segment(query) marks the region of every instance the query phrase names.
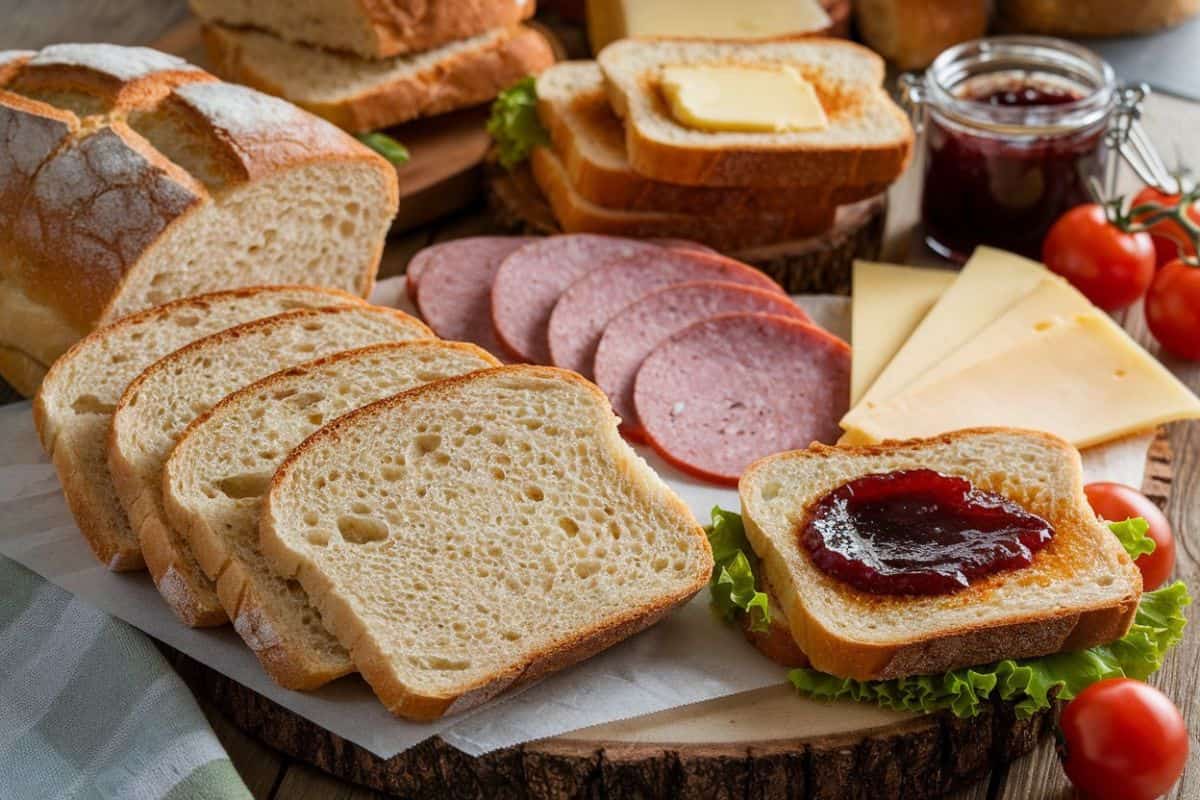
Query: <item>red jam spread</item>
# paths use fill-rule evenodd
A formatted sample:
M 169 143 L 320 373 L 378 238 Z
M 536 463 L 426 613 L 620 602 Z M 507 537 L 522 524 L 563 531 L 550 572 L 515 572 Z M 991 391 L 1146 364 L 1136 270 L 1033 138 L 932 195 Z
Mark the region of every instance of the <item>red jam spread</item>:
M 963 589 L 984 576 L 1029 565 L 1035 555 L 1054 535 L 1052 525 L 1003 496 L 975 488 L 969 481 L 924 468 L 860 477 L 833 490 L 811 507 L 800 531 L 800 543 L 815 565 L 823 572 L 867 593 L 939 595 Z
M 1090 201 L 1087 178 L 1102 174 L 1104 125 L 1044 134 L 1021 132 L 1020 125 L 1003 133 L 974 129 L 951 122 L 935 112 L 927 115 L 927 155 L 924 167 L 923 218 L 929 243 L 944 256 L 964 261 L 978 244 L 990 245 L 1039 259 L 1042 241 L 1052 224 L 1070 208 Z M 1062 107 L 1081 99 L 1083 95 L 1072 89 L 1026 78 L 999 84 L 995 82 L 961 88 L 957 97 L 1007 113 L 1020 110 L 1043 111 L 1050 107 Z

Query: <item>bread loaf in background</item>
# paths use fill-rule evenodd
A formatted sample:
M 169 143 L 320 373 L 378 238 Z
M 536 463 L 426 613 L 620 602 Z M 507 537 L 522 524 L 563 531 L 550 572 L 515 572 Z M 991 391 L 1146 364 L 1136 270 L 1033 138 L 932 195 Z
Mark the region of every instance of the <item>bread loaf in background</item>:
M 998 0 L 997 6 L 999 27 L 1006 31 L 1076 37 L 1118 36 L 1145 33 L 1175 25 L 1200 12 L 1200 0 L 1068 0 Z
M 178 58 L 148 49 L 99 44 L 62 44 L 36 52 L 0 52 L 0 374 L 23 394 L 33 394 L 52 361 L 92 328 L 126 314 L 184 296 L 257 284 L 309 284 L 342 289 L 364 297 L 371 289 L 387 229 L 399 199 L 394 167 L 342 131 L 286 102 L 241 86 L 228 84 Z
M 190 0 L 191 9 L 201 19 L 233 26 L 249 26 L 267 31 L 283 39 L 356 54 L 375 59 L 430 50 L 447 43 L 481 34 L 486 31 L 512 25 L 533 15 L 536 0 L 456 0 L 452 2 L 424 0 Z
M 984 36 L 988 27 L 989 0 L 855 0 L 854 7 L 856 24 L 861 37 L 873 49 L 901 69 L 920 69 L 928 65 L 940 52 L 955 44 Z M 1070 5 L 1072 2 L 1058 2 L 1057 5 Z

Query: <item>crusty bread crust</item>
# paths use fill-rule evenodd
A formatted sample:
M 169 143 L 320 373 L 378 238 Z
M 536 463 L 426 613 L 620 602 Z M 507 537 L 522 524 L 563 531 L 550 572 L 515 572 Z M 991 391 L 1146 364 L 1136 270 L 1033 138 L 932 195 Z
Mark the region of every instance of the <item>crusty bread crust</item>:
M 703 146 L 655 137 L 647 127 L 654 121 L 685 132 L 663 108 L 656 84 L 657 72 L 623 64 L 660 47 L 671 51 L 662 57 L 668 61 L 682 59 L 675 47 L 708 47 L 714 51 L 703 60 L 757 63 L 769 58 L 760 48 L 781 47 L 786 43 L 743 45 L 716 42 L 671 44 L 670 40 L 647 41 L 623 40 L 610 45 L 598 56 L 612 108 L 626 123 L 626 147 L 633 170 L 647 178 L 686 185 L 771 187 L 776 186 L 851 186 L 889 184 L 901 175 L 910 161 L 914 135 L 907 116 L 890 98 L 882 86 L 884 67 L 881 58 L 865 48 L 845 40 L 811 38 L 796 41 L 796 46 L 818 46 L 851 54 L 871 67 L 854 87 L 827 81 L 821 69 L 797 65 L 815 89 L 831 119 L 831 129 L 837 129 L 839 118 L 871 112 L 886 120 L 895 131 L 876 141 L 853 143 L 820 140 L 803 134 L 781 135 L 711 134 Z
M 1144 0 L 1132 4 L 1124 0 L 1075 0 L 1069 4 L 1054 0 L 1004 0 L 998 4 L 1000 25 L 1005 29 L 1015 32 L 1071 37 L 1090 37 L 1123 36 L 1149 32 L 1174 25 L 1200 12 L 1200 0 Z
M 858 447 L 816 445 L 804 451 L 782 453 L 760 460 L 746 470 L 739 487 L 747 536 L 761 558 L 767 577 L 780 592 L 779 599 L 796 642 L 817 669 L 838 676 L 864 680 L 881 680 L 921 674 L 937 674 L 953 669 L 1011 658 L 1033 657 L 1110 642 L 1125 634 L 1132 622 L 1142 591 L 1141 573 L 1091 511 L 1083 494 L 1081 463 L 1077 451 L 1061 439 L 1045 433 L 1004 428 L 981 428 L 953 432 L 925 440 L 893 441 Z M 804 574 L 795 574 L 775 556 L 770 541 L 749 510 L 755 506 L 753 495 L 760 475 L 778 462 L 799 457 L 817 459 L 845 456 L 887 456 L 899 450 L 910 450 L 987 434 L 1005 434 L 1036 439 L 1060 453 L 1071 473 L 1073 509 L 1061 519 L 1050 519 L 1056 530 L 1055 540 L 1035 556 L 1034 567 L 1041 565 L 1039 577 L 1066 580 L 1079 568 L 1062 555 L 1067 541 L 1090 540 L 1089 548 L 1110 551 L 1123 574 L 1120 583 L 1127 591 L 1104 602 L 1083 602 L 1072 608 L 1045 608 L 1029 613 L 1014 612 L 998 624 L 965 624 L 908 640 L 884 642 L 852 639 L 830 629 L 807 605 L 804 589 L 810 580 L 837 582 L 814 568 L 804 555 Z M 998 587 L 1024 576 L 1020 571 L 992 575 L 953 595 L 961 604 L 986 604 Z M 901 608 L 912 605 L 915 614 L 927 598 L 870 596 L 838 583 L 838 591 L 848 601 L 867 608 Z
M 264 292 L 301 292 L 315 296 L 327 296 L 329 306 L 364 304 L 362 299 L 341 290 L 291 286 L 267 286 L 231 290 L 182 299 L 130 315 L 88 334 L 57 359 L 41 381 L 32 405 L 33 419 L 43 448 L 52 458 L 68 505 L 82 533 L 99 561 L 115 572 L 146 569 L 140 544 L 111 488 L 111 480 L 103 464 L 104 474 L 97 475 L 84 460 L 81 444 L 73 438 L 60 447 L 58 440 L 70 426 L 72 413 L 64 396 L 72 389 L 66 376 L 69 368 L 82 360 L 95 358 L 96 348 L 109 337 L 160 324 L 175 312 L 191 309 L 201 312 L 210 305 L 254 297 Z
M 527 74 L 537 73 L 554 61 L 554 51 L 541 32 L 521 24 L 489 37 L 477 47 L 448 55 L 423 70 L 413 70 L 399 77 L 354 90 L 335 100 L 318 100 L 288 90 L 274 70 L 257 55 L 266 34 L 234 30 L 211 24 L 204 28 L 204 41 L 215 71 L 223 77 L 284 98 L 346 130 L 354 132 L 369 132 L 421 117 L 432 116 L 486 102 Z M 281 44 L 298 60 L 334 60 L 351 70 L 360 62 L 355 56 L 327 53 L 297 45 Z
M 920 69 L 925 67 L 942 51 L 956 44 L 985 35 L 989 18 L 990 4 L 985 0 L 863 0 L 854 4 L 857 28 L 865 42 L 900 69 Z
M 299 459 L 307 453 L 337 440 L 342 431 L 361 419 L 404 404 L 411 398 L 451 395 L 458 386 L 504 374 L 525 375 L 573 382 L 595 395 L 598 407 L 607 409 L 607 399 L 599 389 L 575 373 L 551 367 L 511 366 L 486 370 L 426 385 L 360 408 L 323 427 L 294 449 L 275 473 L 264 506 L 259 540 L 264 555 L 279 575 L 297 578 L 319 609 L 327 626 L 350 652 L 355 665 L 386 707 L 397 715 L 416 720 L 430 720 L 472 708 L 510 688 L 530 682 L 589 657 L 651 625 L 698 593 L 708 582 L 712 569 L 711 550 L 703 530 L 693 520 L 696 544 L 707 556 L 688 585 L 674 594 L 640 606 L 627 608 L 623 613 L 547 645 L 523 663 L 487 677 L 458 693 L 418 693 L 401 683 L 390 668 L 388 655 L 325 575 L 290 548 L 284 533 L 276 528 L 272 508 Z M 624 444 L 611 417 L 597 427 L 637 487 L 684 519 L 692 519 L 690 509 Z
M 243 87 L 227 84 L 179 59 L 149 50 L 105 45 L 53 45 L 30 57 L 22 55 L 3 62 L 0 96 L 0 162 L 12 168 L 0 171 L 0 244 L 7 267 L 0 300 L 0 347 L 12 347 L 45 366 L 93 326 L 181 295 L 258 282 L 308 281 L 333 284 L 364 295 L 371 290 L 387 224 L 363 224 L 355 239 L 356 255 L 332 265 L 309 266 L 297 258 L 294 269 L 258 264 L 252 252 L 240 279 L 231 263 L 220 263 L 228 254 L 175 252 L 236 191 L 270 187 L 301 169 L 343 170 L 359 179 L 355 207 L 363 206 L 362 194 L 377 196 L 378 209 L 394 209 L 399 199 L 395 169 L 374 152 L 327 123 L 296 108 Z M 238 235 L 286 242 L 293 228 L 251 216 Z M 182 271 L 189 254 L 210 267 Z M 330 211 L 344 206 L 331 197 Z M 150 282 L 170 278 L 152 290 Z
M 357 54 L 362 57 L 376 59 L 430 50 L 448 43 L 514 24 L 533 15 L 535 0 L 457 0 L 453 3 L 439 2 L 411 2 L 407 0 L 341 0 L 340 13 L 307 13 L 282 0 L 189 0 L 193 13 L 204 19 L 236 26 L 250 26 L 269 31 L 287 40 Z M 335 16 L 341 24 L 331 24 Z

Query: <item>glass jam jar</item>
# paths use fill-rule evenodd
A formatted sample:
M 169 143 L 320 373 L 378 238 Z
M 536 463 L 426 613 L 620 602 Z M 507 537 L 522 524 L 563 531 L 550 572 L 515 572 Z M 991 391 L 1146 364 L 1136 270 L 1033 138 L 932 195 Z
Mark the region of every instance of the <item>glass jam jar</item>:
M 1107 157 L 1106 131 L 1114 114 L 1116 87 L 1112 68 L 1093 52 L 1066 41 L 1046 37 L 1004 36 L 966 42 L 944 51 L 922 76 L 905 75 L 901 82 L 923 136 L 923 173 L 922 214 L 927 244 L 941 255 L 962 262 L 982 243 L 1040 259 L 1041 243 L 1051 225 L 1069 208 L 1090 201 L 1089 181 L 1102 179 Z

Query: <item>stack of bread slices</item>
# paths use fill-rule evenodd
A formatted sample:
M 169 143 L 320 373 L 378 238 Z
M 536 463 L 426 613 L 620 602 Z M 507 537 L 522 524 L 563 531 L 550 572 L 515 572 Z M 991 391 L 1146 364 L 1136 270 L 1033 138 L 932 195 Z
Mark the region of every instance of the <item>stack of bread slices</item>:
M 283 97 L 353 133 L 363 133 L 488 102 L 504 88 L 527 74 L 537 73 L 554 61 L 554 52 L 542 33 L 521 23 L 534 13 L 535 0 L 463 0 L 454 3 L 411 0 L 335 0 L 331 2 L 293 4 L 282 0 L 190 0 L 193 11 L 205 21 L 205 41 L 214 70 L 226 78 Z
M 839 207 L 877 196 L 906 168 L 913 136 L 908 120 L 883 89 L 883 61 L 864 47 L 839 39 L 803 38 L 783 41 L 754 42 L 660 39 L 624 39 L 607 46 L 594 61 L 564 62 L 545 71 L 536 80 L 537 114 L 550 140 L 530 153 L 530 168 L 560 230 L 638 237 L 675 237 L 696 240 L 726 253 L 805 239 L 827 232 L 835 223 Z M 677 118 L 660 83 L 665 71 L 682 65 L 795 70 L 812 88 L 828 122 L 818 130 L 742 131 L 702 129 Z M 732 109 L 739 98 L 720 96 L 718 102 Z M 778 101 L 762 98 L 767 107 Z
M 52 366 L 33 405 L 37 429 L 59 475 L 69 507 L 96 556 L 113 571 L 149 570 L 163 599 L 184 624 L 202 627 L 231 623 L 271 676 L 288 689 L 311 689 L 357 670 L 391 711 L 410 718 L 430 719 L 486 701 L 499 692 L 590 656 L 653 623 L 704 587 L 713 566 L 707 539 L 685 505 L 621 439 L 612 409 L 599 389 L 573 373 L 546 367 L 504 366 L 476 345 L 438 340 L 424 324 L 401 311 L 371 305 L 342 291 L 294 286 L 261 286 L 185 298 L 119 319 L 82 339 Z

